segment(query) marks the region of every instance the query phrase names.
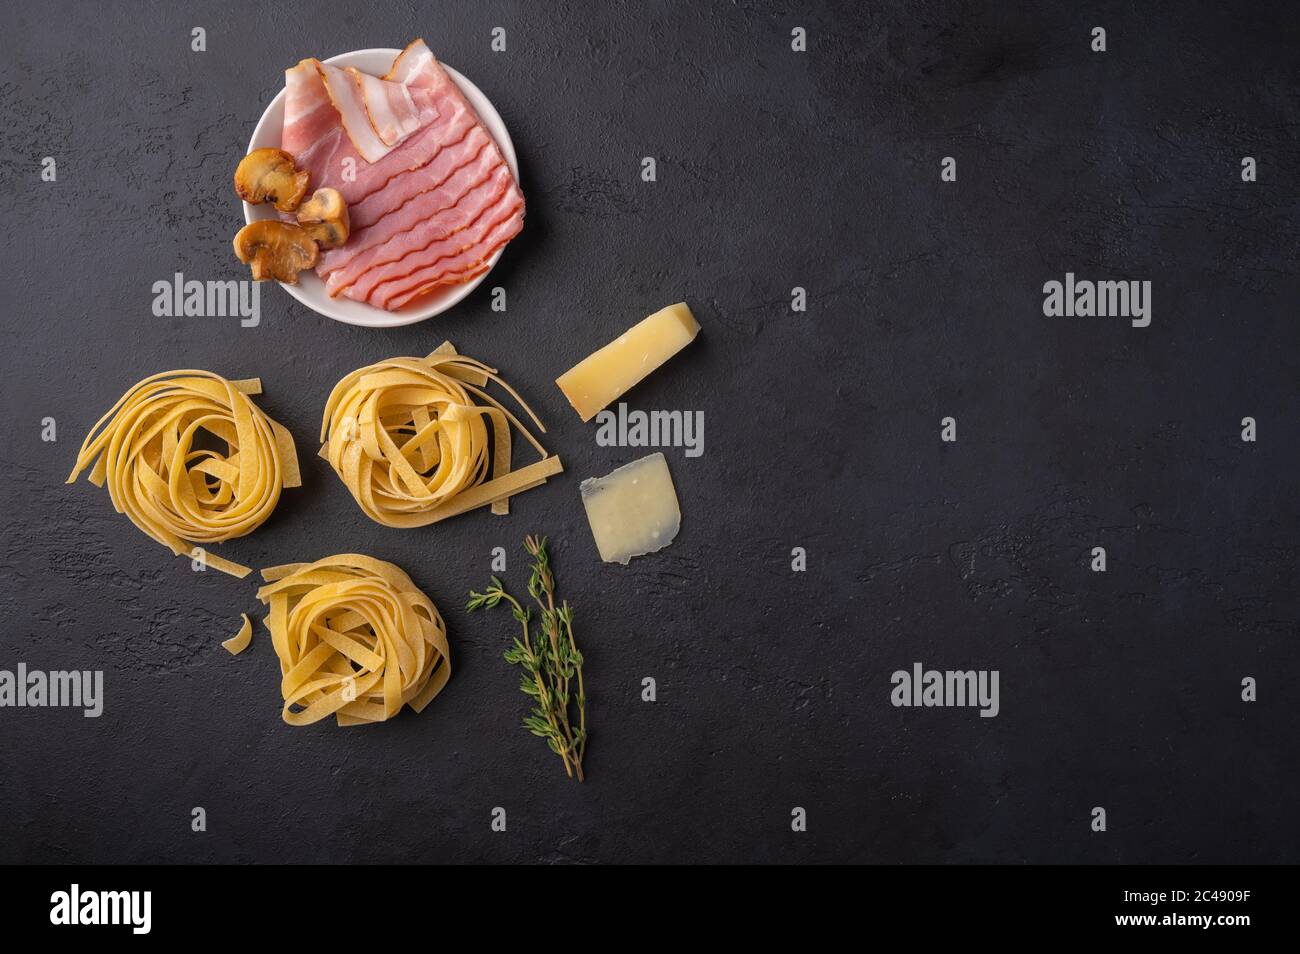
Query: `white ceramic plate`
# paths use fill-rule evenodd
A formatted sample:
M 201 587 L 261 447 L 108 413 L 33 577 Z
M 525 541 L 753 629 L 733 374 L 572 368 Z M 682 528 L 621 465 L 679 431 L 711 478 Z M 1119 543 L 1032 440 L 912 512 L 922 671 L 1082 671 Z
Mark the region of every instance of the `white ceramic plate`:
M 423 297 L 402 309 L 391 312 L 343 297 L 331 298 L 317 274 L 308 270 L 300 273 L 297 285 L 281 284 L 293 297 L 317 313 L 348 324 L 370 327 L 394 327 L 415 323 L 446 311 L 470 294 L 487 275 L 504 251 L 500 249 L 489 259 L 488 270 L 472 280 Z M 486 96 L 471 82 L 456 70 L 443 64 L 444 68 L 463 93 L 500 149 L 517 182 L 519 178 L 516 154 L 510 137 L 502 119 Z M 264 112 L 254 131 L 247 151 L 265 147 L 281 147 L 285 92 L 282 88 Z M 378 76 L 388 72 L 400 49 L 374 48 L 342 54 L 323 61 L 341 67 L 354 67 L 363 72 Z M 268 204 L 254 206 L 243 203 L 245 222 L 275 217 L 274 208 Z

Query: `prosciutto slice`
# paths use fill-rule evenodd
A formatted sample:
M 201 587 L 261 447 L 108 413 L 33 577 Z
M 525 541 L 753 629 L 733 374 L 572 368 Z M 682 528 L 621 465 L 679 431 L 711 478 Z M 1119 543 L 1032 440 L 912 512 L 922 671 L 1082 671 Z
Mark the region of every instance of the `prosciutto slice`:
M 488 260 L 523 228 L 524 198 L 498 147 L 464 96 L 421 39 L 404 49 L 384 76 L 376 77 L 307 59 L 287 71 L 282 147 L 312 174 L 312 188 L 335 187 L 348 203 L 352 232 L 345 246 L 323 252 L 316 268 L 331 295 L 340 294 L 387 309 L 397 309 L 436 289 L 470 280 L 488 268 Z

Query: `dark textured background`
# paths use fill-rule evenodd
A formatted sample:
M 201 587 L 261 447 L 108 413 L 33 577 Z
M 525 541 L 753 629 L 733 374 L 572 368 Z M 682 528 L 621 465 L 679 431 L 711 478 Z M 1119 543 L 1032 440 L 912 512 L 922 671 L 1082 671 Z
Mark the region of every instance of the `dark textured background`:
M 1136 14 L 1125 4 L 279 3 L 252 14 L 229 4 L 45 4 L 6 10 L 0 79 L 0 205 L 3 209 L 0 667 L 105 669 L 107 711 L 0 710 L 0 861 L 450 861 L 1297 862 L 1297 843 L 1297 433 L 1298 24 L 1293 4 L 1180 4 Z M 526 229 L 478 292 L 450 313 L 415 327 L 377 332 L 328 322 L 270 286 L 256 330 L 228 318 L 153 318 L 152 282 L 241 276 L 228 240 L 242 222 L 229 175 L 284 68 L 304 56 L 404 43 L 417 35 L 487 92 L 512 131 L 529 203 Z M 62 484 L 86 429 L 137 378 L 181 366 L 265 379 L 261 406 L 295 433 L 307 476 L 264 528 L 219 550 L 258 567 L 356 549 L 401 564 L 444 611 L 453 647 L 453 680 L 429 710 L 366 729 L 288 728 L 279 719 L 278 666 L 265 633 L 237 660 L 217 645 L 256 604 L 253 582 L 195 574 L 113 512 L 102 490 Z M 500 368 L 547 420 L 567 475 L 518 499 L 509 519 L 478 512 L 426 530 L 391 531 L 367 522 L 314 450 L 324 398 L 344 372 L 394 354 L 423 354 L 444 339 Z M 633 407 L 705 410 L 706 455 L 668 454 L 685 518 L 673 547 L 624 568 L 598 563 L 577 485 L 645 452 L 597 448 L 551 380 L 642 315 L 684 297 L 705 329 L 695 344 L 631 395 Z M 510 582 L 522 586 L 521 537 L 549 533 L 588 662 L 592 735 L 587 786 L 566 782 L 557 760 L 518 726 L 524 700 L 501 656 L 510 620 L 464 613 L 465 591 L 484 583 L 493 546 L 511 550 Z M 1002 713 L 890 707 L 890 672 L 912 664 L 1001 670 Z M 1070 269 L 1083 277 L 1152 280 L 1154 323 L 1041 317 L 1041 285 Z M 1109 573 L 1087 570 L 1092 545 L 1108 548 Z M 958 417 L 959 443 L 939 443 L 942 416 Z M 1108 28 L 1110 52 L 1089 52 L 1092 26 Z M 958 158 L 959 182 L 938 181 L 942 156 Z M 58 183 L 38 180 L 42 156 L 58 157 Z M 508 313 L 490 311 L 489 288 L 508 287 Z M 1241 156 L 1258 158 L 1259 182 L 1240 182 Z M 1239 441 L 1244 415 L 1258 418 L 1259 443 Z M 1109 810 L 1109 832 L 1089 831 L 1092 806 Z M 659 182 L 639 181 L 644 155 L 658 157 Z M 809 30 L 809 52 L 790 52 L 791 27 Z M 489 831 L 492 807 L 508 808 L 509 832 Z M 810 293 L 807 315 L 789 311 L 794 285 Z M 1238 698 L 1245 675 L 1259 679 L 1259 703 Z M 808 572 L 790 572 L 791 547 L 807 547 Z M 490 51 L 491 27 L 508 29 L 508 53 Z M 58 419 L 58 443 L 40 442 L 42 417 Z M 190 832 L 191 807 L 207 808 L 208 832 Z M 658 704 L 638 698 L 645 675 L 658 679 Z M 790 831 L 791 807 L 807 808 L 808 832 Z M 207 28 L 208 52 L 189 51 L 194 25 Z

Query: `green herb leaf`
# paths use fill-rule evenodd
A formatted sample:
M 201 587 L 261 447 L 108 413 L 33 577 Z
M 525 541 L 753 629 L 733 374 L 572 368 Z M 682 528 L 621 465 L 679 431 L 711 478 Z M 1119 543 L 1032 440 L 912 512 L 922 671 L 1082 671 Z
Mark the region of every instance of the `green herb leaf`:
M 527 588 L 529 595 L 537 605 L 537 630 L 533 629 L 535 608 L 523 605 L 506 591 L 504 584 L 495 576 L 490 577 L 490 586 L 482 593 L 470 591 L 467 611 L 495 607 L 504 600 L 521 631 L 503 653 L 504 662 L 520 667 L 520 690 L 535 703 L 522 723 L 531 734 L 546 739 L 548 747 L 564 761 L 566 772 L 583 781 L 582 761 L 587 739 L 582 655 L 577 648 L 572 628 L 573 612 L 568 601 L 556 601 L 555 582 L 546 548 L 547 538 L 529 535 L 524 539 L 524 549 L 532 559 Z

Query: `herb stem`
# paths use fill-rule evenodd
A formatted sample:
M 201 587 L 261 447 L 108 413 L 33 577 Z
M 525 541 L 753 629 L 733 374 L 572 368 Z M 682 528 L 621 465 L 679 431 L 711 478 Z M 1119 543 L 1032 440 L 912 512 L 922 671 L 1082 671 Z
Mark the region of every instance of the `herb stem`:
M 524 608 L 511 596 L 502 590 L 502 597 L 512 604 L 516 612 L 516 617 L 521 619 L 523 645 L 532 654 L 532 647 L 529 634 L 529 629 Z M 533 670 L 534 683 L 538 687 L 540 700 L 544 700 L 551 690 L 547 687 L 539 667 Z M 561 750 L 559 754 L 563 761 L 566 773 L 570 777 L 574 776 L 567 750 Z M 547 719 L 553 731 L 559 731 L 553 709 L 547 707 Z
M 523 669 L 525 674 L 519 688 L 535 702 L 523 725 L 533 734 L 546 739 L 549 748 L 562 759 L 567 776 L 584 782 L 583 762 L 587 739 L 583 658 L 577 647 L 572 627 L 572 610 L 566 600 L 556 605 L 555 581 L 546 550 L 546 538 L 530 536 L 524 540 L 524 549 L 534 561 L 527 589 L 540 612 L 539 631 L 535 637 L 531 627 L 534 610 L 507 593 L 501 581 L 494 576 L 484 594 L 471 591 L 467 609 L 473 611 L 482 607 L 494 608 L 504 599 L 521 627 L 521 637 L 514 640 L 514 647 L 505 652 L 506 661 Z M 578 687 L 576 700 L 570 694 L 574 678 Z

